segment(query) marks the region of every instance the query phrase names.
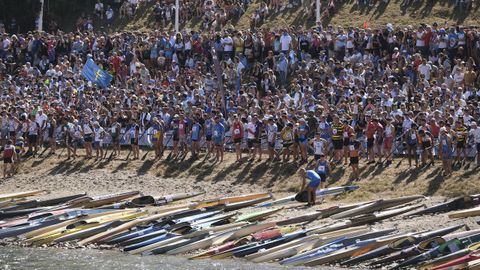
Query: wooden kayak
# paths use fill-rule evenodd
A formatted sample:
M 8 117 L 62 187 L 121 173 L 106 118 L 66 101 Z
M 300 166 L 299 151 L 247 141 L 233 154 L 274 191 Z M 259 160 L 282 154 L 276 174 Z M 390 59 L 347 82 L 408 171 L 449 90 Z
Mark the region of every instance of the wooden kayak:
M 117 227 L 87 238 L 77 242 L 81 245 L 86 245 L 86 244 L 98 242 L 109 237 L 111 237 L 118 233 L 125 231 L 137 225 L 159 219 L 167 217 L 170 215 L 175 214 L 188 209 L 189 208 L 182 208 L 184 209 L 179 209 L 168 212 L 157 214 L 152 215 L 147 217 L 136 219 L 121 225 Z
M 46 193 L 49 193 L 45 190 L 34 190 L 30 191 L 21 192 L 5 194 L 0 194 L 0 201 L 8 200 L 34 196 L 39 195 Z
M 202 201 L 190 204 L 190 208 L 205 208 L 219 205 L 223 205 L 227 204 L 236 203 L 253 200 L 261 198 L 270 197 L 271 197 L 271 193 L 258 193 L 254 194 L 251 194 L 239 196 L 230 197 L 215 199 L 208 200 L 206 201 Z
M 448 215 L 449 218 L 453 219 L 462 218 L 479 216 L 480 214 L 480 206 L 470 209 L 457 211 Z
M 256 212 L 244 214 L 239 216 L 235 219 L 235 222 L 239 222 L 246 221 L 251 222 L 261 220 L 266 218 L 278 212 L 284 209 L 282 208 L 278 208 L 276 209 L 270 209 Z
M 360 215 L 367 214 L 382 210 L 401 205 L 425 198 L 425 196 L 419 195 L 415 195 L 413 196 L 409 196 L 391 199 L 383 199 L 372 202 L 340 213 L 330 216 L 330 218 L 337 219 L 354 217 Z

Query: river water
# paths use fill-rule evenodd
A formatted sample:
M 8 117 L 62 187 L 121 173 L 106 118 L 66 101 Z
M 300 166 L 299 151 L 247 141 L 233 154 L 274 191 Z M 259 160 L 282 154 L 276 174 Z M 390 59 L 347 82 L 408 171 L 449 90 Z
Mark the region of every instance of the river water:
M 235 269 L 242 270 L 283 270 L 287 269 L 302 270 L 323 269 L 334 270 L 339 268 L 325 267 L 318 268 L 302 267 L 286 267 L 276 264 L 257 264 L 248 262 L 244 260 L 198 260 L 190 261 L 182 257 L 170 256 L 137 256 L 110 250 L 82 249 L 37 248 L 27 248 L 12 246 L 2 246 L 0 249 L 0 268 L 5 270 L 16 269 L 28 270 L 32 269 L 71 270 L 88 270 L 93 269 L 97 270 L 124 269 L 150 269 L 189 270 L 195 269 L 210 270 L 221 270 L 219 269 L 231 270 Z

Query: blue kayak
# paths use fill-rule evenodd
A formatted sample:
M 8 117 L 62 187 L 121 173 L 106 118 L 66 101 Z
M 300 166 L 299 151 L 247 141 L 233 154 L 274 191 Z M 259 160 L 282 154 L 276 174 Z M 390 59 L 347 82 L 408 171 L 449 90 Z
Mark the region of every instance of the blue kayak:
M 125 247 L 125 248 L 122 250 L 127 252 L 133 250 L 140 248 L 156 243 L 173 238 L 179 236 L 178 234 L 170 233 L 166 233 L 159 236 L 146 240 L 142 242 L 130 245 Z

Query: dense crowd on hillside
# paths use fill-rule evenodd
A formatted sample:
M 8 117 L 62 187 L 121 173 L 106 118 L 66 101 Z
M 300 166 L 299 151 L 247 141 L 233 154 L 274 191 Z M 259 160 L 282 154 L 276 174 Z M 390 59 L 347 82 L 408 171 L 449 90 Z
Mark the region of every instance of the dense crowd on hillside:
M 106 158 L 105 148 L 112 149 L 110 158 L 121 154 L 121 145 L 130 145 L 134 160 L 140 157 L 139 145 L 154 149 L 156 159 L 165 158 L 164 150 L 171 147 L 172 151 L 167 157 L 174 159 L 188 155 L 196 159 L 206 150 L 205 160 L 222 163 L 225 147 L 236 151 L 237 162 L 256 162 L 265 158 L 273 162 L 312 162 L 319 174 L 328 174 L 324 162 L 331 162 L 332 167 L 350 164 L 354 172 L 352 178 L 358 179 L 358 161 L 365 156 L 367 164 L 382 163 L 391 164 L 394 155 L 404 155 L 411 166 L 433 165 L 436 159 L 442 160 L 445 175 L 451 174 L 453 168 L 480 153 L 480 128 L 476 124 L 480 119 L 480 76 L 480 32 L 477 28 L 434 24 L 402 27 L 389 24 L 384 27 L 371 29 L 332 27 L 319 25 L 310 29 L 297 28 L 240 30 L 228 28 L 220 32 L 192 32 L 155 31 L 147 34 L 122 32 L 108 35 L 86 31 L 71 33 L 58 31 L 50 33 L 4 34 L 0 37 L 1 133 L 5 164 L 21 160 L 21 156 L 38 155 L 41 147 L 53 154 L 58 144 L 66 146 L 68 159 L 77 157 L 77 147 L 86 147 L 86 158 Z M 102 88 L 86 80 L 80 73 L 88 57 L 92 58 L 97 65 L 111 73 L 114 79 L 109 87 Z M 216 70 L 214 55 L 221 61 Z

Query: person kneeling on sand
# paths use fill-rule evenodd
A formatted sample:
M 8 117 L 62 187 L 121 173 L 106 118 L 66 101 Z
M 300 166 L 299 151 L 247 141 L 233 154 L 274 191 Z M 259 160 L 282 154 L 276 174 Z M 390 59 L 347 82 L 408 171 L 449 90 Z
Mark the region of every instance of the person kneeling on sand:
M 321 185 L 322 181 L 322 179 L 318 173 L 317 173 L 313 170 L 307 170 L 303 168 L 299 169 L 299 174 L 302 179 L 302 183 L 301 190 L 300 192 L 307 191 L 308 199 L 308 201 L 307 206 L 311 206 L 315 205 L 316 199 L 316 192 L 317 188 Z M 307 187 L 306 179 L 310 180 Z
M 13 175 L 14 169 L 14 160 L 16 159 L 16 155 L 15 146 L 14 146 L 12 141 L 8 140 L 6 145 L 1 149 L 3 152 L 3 158 L 4 162 L 3 169 L 3 178 L 5 178 Z

